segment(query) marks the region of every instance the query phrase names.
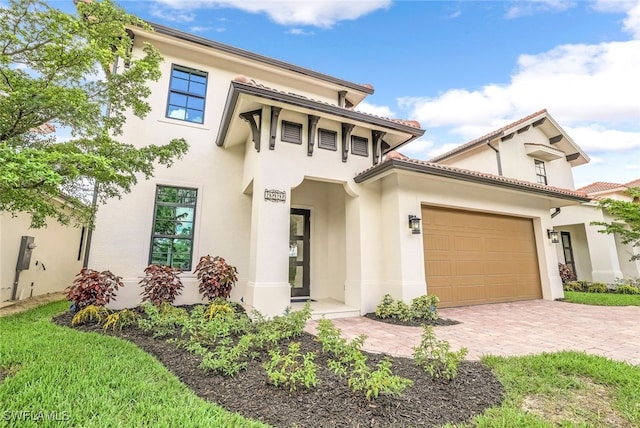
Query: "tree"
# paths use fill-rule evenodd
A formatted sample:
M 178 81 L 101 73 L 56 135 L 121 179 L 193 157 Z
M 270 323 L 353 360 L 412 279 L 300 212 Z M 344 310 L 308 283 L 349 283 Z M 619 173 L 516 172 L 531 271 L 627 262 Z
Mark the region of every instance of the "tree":
M 604 208 L 617 222 L 608 223 L 604 222 L 592 222 L 591 224 L 605 227 L 599 233 L 617 234 L 623 244 L 631 244 L 631 246 L 640 248 L 640 188 L 629 188 L 625 193 L 632 198 L 632 202 L 607 198 L 600 201 L 600 206 Z M 640 253 L 632 256 L 631 260 L 640 260 Z
M 111 0 L 77 2 L 78 16 L 66 14 L 39 0 L 10 0 L 8 6 L 0 6 L 0 211 L 16 214 L 20 212 L 29 213 L 33 227 L 44 227 L 49 216 L 63 224 L 74 223 L 92 224 L 94 207 L 86 203 L 86 190 L 95 188 L 97 201 L 101 203 L 130 191 L 140 177 L 151 178 L 156 163 L 169 166 L 189 149 L 184 139 L 174 139 L 164 145 L 151 145 L 140 148 L 118 142 L 115 138 L 121 135 L 128 111 L 141 119 L 150 111 L 148 82 L 159 80 L 161 56 L 153 46 L 145 44 L 139 57 L 132 56 L 132 40 L 126 28 L 136 26 L 151 30 L 147 24 L 114 5 Z M 60 141 L 55 134 L 43 132 L 50 125 L 70 130 L 70 141 Z

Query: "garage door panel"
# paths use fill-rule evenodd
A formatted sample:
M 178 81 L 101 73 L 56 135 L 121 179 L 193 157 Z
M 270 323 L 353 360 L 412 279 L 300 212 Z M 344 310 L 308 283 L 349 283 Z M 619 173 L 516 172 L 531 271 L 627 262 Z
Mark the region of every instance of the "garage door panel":
M 492 214 L 425 206 L 422 211 L 423 223 L 424 251 L 426 280 L 429 294 L 436 294 L 440 299 L 442 307 L 541 298 L 540 281 L 534 233 L 531 219 L 496 215 Z

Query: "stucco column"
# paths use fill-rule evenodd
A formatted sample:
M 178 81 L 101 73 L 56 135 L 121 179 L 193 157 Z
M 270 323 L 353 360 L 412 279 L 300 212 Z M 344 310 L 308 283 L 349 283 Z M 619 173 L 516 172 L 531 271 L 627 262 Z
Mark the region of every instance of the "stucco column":
M 599 233 L 600 226 L 591 226 L 585 223 L 585 228 L 591 261 L 592 269 L 592 280 L 595 282 L 614 283 L 616 278 L 622 278 L 623 276 L 621 269 L 614 235 L 610 234 Z
M 253 187 L 250 250 L 249 280 L 247 284 L 245 303 L 266 316 L 271 317 L 277 315 L 281 315 L 290 303 L 291 290 L 288 280 L 288 260 L 290 217 L 290 202 L 291 194 L 289 189 L 276 182 L 271 183 L 261 180 L 256 180 Z

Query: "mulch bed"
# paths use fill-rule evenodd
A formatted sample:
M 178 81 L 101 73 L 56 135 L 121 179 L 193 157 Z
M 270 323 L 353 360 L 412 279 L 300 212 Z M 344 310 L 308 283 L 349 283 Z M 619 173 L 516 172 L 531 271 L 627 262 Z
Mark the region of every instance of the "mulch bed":
M 408 321 L 402 321 L 397 319 L 391 318 L 382 318 L 378 317 L 375 313 L 366 313 L 364 317 L 377 321 L 395 325 L 408 326 L 419 327 L 423 325 L 440 326 L 448 326 L 453 325 L 460 324 L 460 322 L 455 320 L 439 318 L 435 320 L 430 320 L 421 318 Z
M 230 411 L 279 427 L 311 426 L 316 427 L 389 427 L 440 426 L 447 423 L 462 423 L 483 412 L 490 407 L 499 405 L 503 399 L 504 389 L 489 369 L 479 362 L 465 361 L 460 365 L 458 376 L 452 381 L 432 378 L 409 359 L 393 357 L 392 373 L 414 380 L 414 385 L 406 389 L 401 397 L 381 396 L 369 402 L 361 395 L 355 393 L 348 388 L 345 379 L 341 379 L 326 368 L 326 358 L 312 335 L 305 333 L 294 341 L 301 343 L 301 352 L 317 351 L 316 360 L 320 384 L 312 390 L 302 389 L 292 393 L 269 384 L 262 364 L 267 357 L 263 355 L 235 377 L 231 378 L 203 371 L 199 366 L 201 357 L 183 350 L 163 339 L 156 339 L 133 327 L 106 333 L 96 324 L 73 327 L 81 331 L 107 334 L 128 340 L 155 357 L 197 395 Z M 70 326 L 71 314 L 65 313 L 53 319 L 59 325 Z M 381 360 L 385 355 L 365 353 L 370 361 L 374 364 Z

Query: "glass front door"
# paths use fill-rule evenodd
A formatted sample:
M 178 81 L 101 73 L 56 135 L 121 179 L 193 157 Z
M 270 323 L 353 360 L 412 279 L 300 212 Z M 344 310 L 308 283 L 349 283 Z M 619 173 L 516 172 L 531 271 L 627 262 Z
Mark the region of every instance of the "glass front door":
M 305 209 L 291 209 L 290 220 L 290 235 L 289 258 L 289 282 L 291 286 L 291 297 L 310 297 L 310 274 L 309 270 L 310 262 L 310 211 Z

